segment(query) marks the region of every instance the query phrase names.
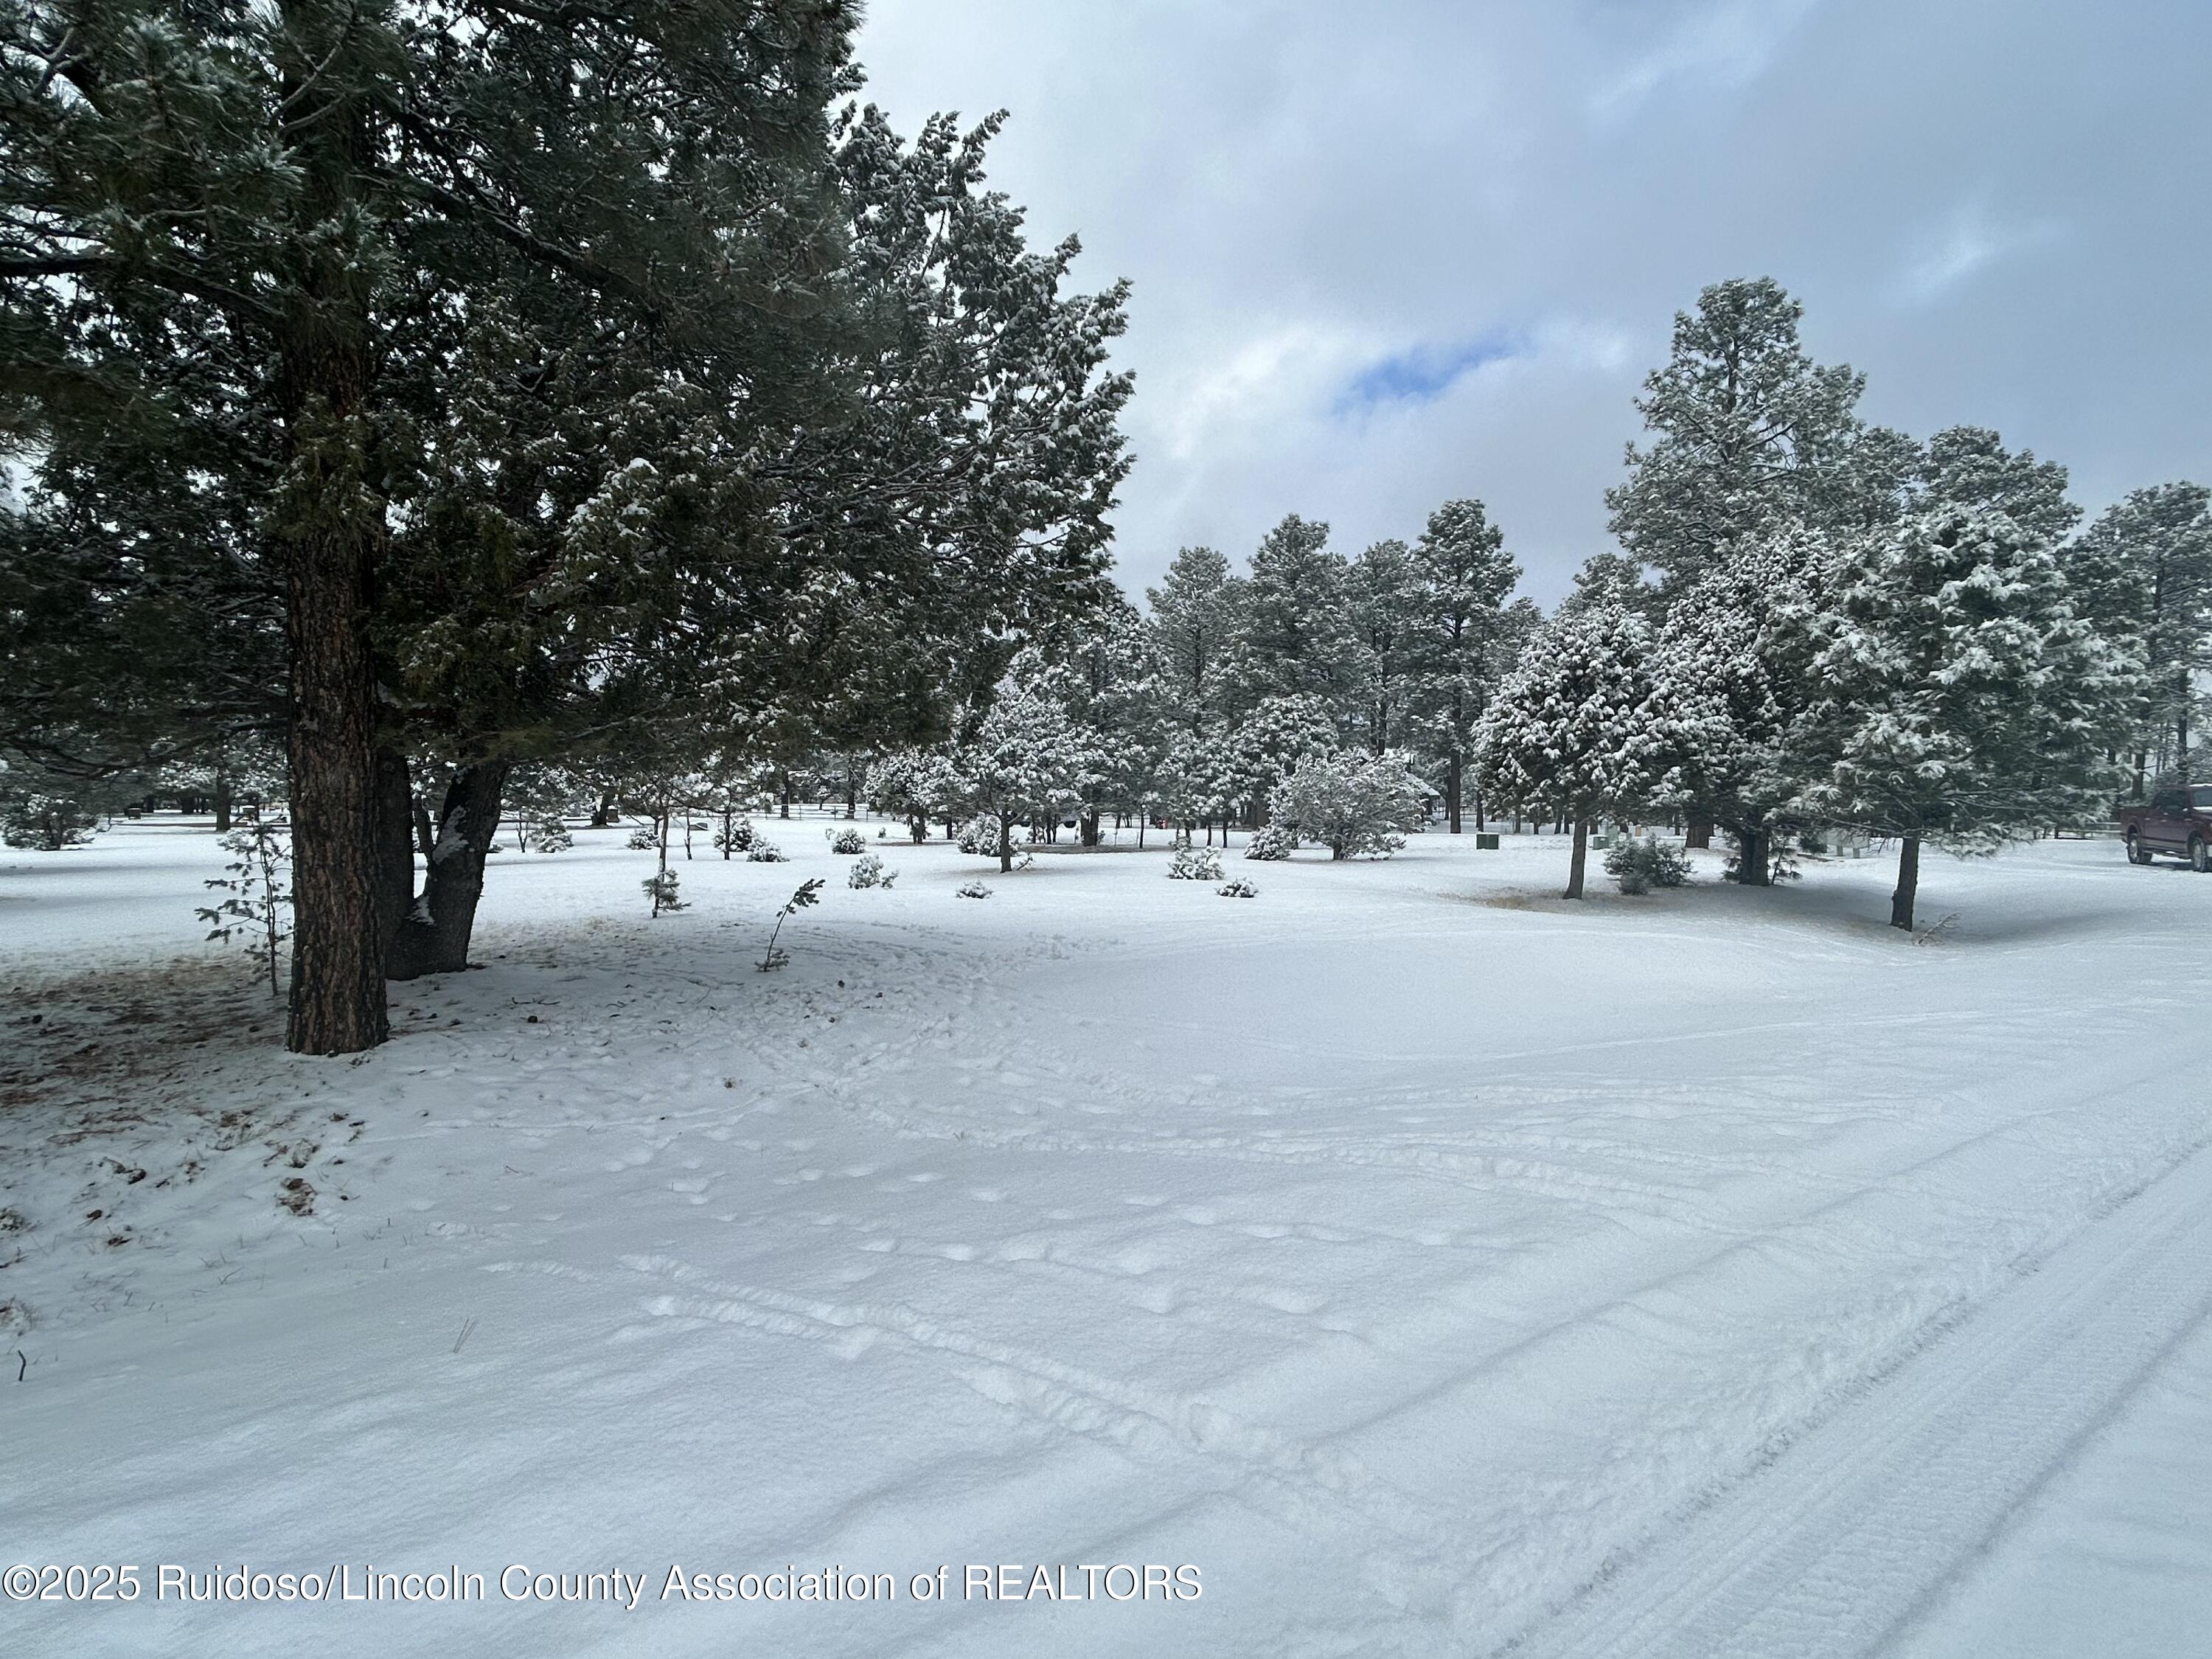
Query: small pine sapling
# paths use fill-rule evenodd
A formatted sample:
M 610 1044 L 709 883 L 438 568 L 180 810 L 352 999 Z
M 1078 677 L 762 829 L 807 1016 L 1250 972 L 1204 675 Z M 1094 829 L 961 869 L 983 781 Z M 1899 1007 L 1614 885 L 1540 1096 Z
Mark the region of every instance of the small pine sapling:
M 1248 839 L 1243 855 L 1246 859 L 1264 861 L 1286 861 L 1298 847 L 1300 838 L 1294 830 L 1281 824 L 1269 824 L 1254 832 Z
M 866 844 L 864 836 L 859 829 L 853 826 L 823 832 L 833 853 L 841 855 L 858 855 L 865 851 Z
M 530 839 L 532 848 L 540 854 L 551 854 L 570 849 L 574 845 L 573 836 L 561 817 L 556 814 L 546 817 L 532 830 Z
M 657 850 L 662 843 L 658 823 L 641 826 L 632 833 L 627 840 L 626 846 L 632 850 Z
M 859 858 L 848 872 L 848 886 L 856 890 L 879 886 L 887 890 L 893 886 L 898 872 L 896 868 L 886 867 L 878 854 L 868 854 Z
M 1689 863 L 1682 852 L 1648 834 L 1640 840 L 1626 840 L 1607 853 L 1603 867 L 1615 880 L 1621 893 L 1632 896 L 1647 893 L 1655 888 L 1670 888 L 1682 886 L 1690 873 Z
M 289 933 L 284 921 L 291 897 L 287 882 L 289 856 L 283 830 L 258 817 L 221 837 L 220 845 L 235 855 L 224 877 L 209 879 L 204 885 L 228 894 L 216 907 L 197 908 L 197 917 L 211 924 L 208 939 L 226 942 L 240 939 L 248 954 L 268 977 L 272 998 L 282 996 L 279 977 L 280 946 Z
M 745 861 L 769 863 L 789 861 L 787 858 L 770 842 L 757 834 L 750 836 L 745 853 Z
M 788 955 L 778 948 L 777 942 L 783 922 L 799 910 L 817 905 L 821 890 L 824 884 L 823 878 L 816 878 L 804 882 L 779 910 L 766 953 L 757 967 L 757 971 L 769 972 L 787 965 Z
M 1255 884 L 1241 877 L 1229 880 L 1216 890 L 1220 896 L 1249 898 L 1257 896 L 1259 890 Z
M 956 896 L 965 898 L 983 899 L 992 896 L 993 890 L 980 880 L 972 880 L 956 890 Z
M 680 898 L 680 879 L 676 872 L 663 868 L 641 884 L 652 903 L 652 915 L 655 917 L 665 912 L 678 911 L 687 908 L 687 902 Z

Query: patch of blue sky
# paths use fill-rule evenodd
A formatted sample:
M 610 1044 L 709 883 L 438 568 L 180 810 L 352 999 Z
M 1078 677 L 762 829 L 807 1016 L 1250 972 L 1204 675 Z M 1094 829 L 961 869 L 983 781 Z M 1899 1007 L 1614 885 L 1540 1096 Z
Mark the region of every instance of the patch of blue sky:
M 1460 380 L 1487 364 L 1521 356 L 1528 347 L 1523 337 L 1502 328 L 1455 343 L 1424 344 L 1387 356 L 1364 368 L 1346 382 L 1338 395 L 1334 409 L 1339 415 L 1360 413 L 1393 404 L 1426 404 L 1439 397 Z

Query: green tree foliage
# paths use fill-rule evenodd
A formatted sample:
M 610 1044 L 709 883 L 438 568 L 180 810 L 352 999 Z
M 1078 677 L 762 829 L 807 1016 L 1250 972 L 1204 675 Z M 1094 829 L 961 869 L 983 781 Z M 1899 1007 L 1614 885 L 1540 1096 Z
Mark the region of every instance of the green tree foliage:
M 2134 644 L 2144 665 L 2143 699 L 2136 728 L 2123 741 L 2132 763 L 2131 793 L 2141 799 L 2149 775 L 2187 764 L 2191 748 L 2198 677 L 2212 668 L 2212 490 L 2183 481 L 2135 491 L 2100 516 L 2066 552 L 2067 571 L 2079 611 L 2110 638 Z
M 2106 755 L 2131 718 L 2141 679 L 2135 659 L 2106 641 L 2075 609 L 2063 569 L 2047 542 L 1997 512 L 1944 510 L 1917 516 L 1859 544 L 1838 572 L 1833 599 L 1808 617 L 1810 680 L 1818 688 L 1786 744 L 1804 810 L 1820 818 L 1901 838 L 1901 857 L 1891 923 L 1911 928 L 1922 843 L 1979 854 L 2033 832 L 2104 819 L 2118 775 Z
M 1566 899 L 1583 897 L 1589 819 L 1638 801 L 1651 787 L 1651 759 L 1638 718 L 1649 695 L 1650 625 L 1640 614 L 1618 605 L 1594 605 L 1562 611 L 1534 636 L 1476 729 L 1474 760 L 1482 787 L 1499 800 L 1539 813 L 1565 813 L 1573 823 L 1574 838 Z
M 1631 478 L 1607 493 L 1610 529 L 1633 560 L 1656 568 L 1664 590 L 1677 590 L 1696 579 L 1729 549 L 1790 520 L 1839 528 L 1883 521 L 1894 514 L 1918 455 L 1900 434 L 1865 428 L 1855 410 L 1865 380 L 1845 365 L 1818 366 L 1802 349 L 1797 329 L 1803 308 L 1769 277 L 1718 283 L 1701 291 L 1695 311 L 1676 314 L 1670 361 L 1649 376 L 1637 405 L 1653 436 L 1647 448 L 1627 447 Z
M 1246 583 L 1231 574 L 1229 560 L 1211 547 L 1181 548 L 1171 562 L 1161 586 L 1147 590 L 1150 626 L 1162 664 L 1164 691 L 1193 732 L 1201 732 L 1224 714 L 1224 673 L 1241 623 Z

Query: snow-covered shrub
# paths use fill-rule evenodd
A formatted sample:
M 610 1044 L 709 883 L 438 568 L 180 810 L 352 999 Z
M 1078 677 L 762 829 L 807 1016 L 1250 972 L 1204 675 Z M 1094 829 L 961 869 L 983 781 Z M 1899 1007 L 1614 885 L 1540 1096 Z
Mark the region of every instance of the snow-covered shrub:
M 574 846 L 573 836 L 562 818 L 556 816 L 546 818 L 533 827 L 528 836 L 531 849 L 542 854 L 550 854 L 568 850 Z
M 991 896 L 993 890 L 980 880 L 972 880 L 956 890 L 956 896 L 967 898 L 981 899 Z
M 825 837 L 829 842 L 833 853 L 841 855 L 858 855 L 865 851 L 866 843 L 863 834 L 858 828 L 850 826 L 839 830 L 825 831 Z
M 1167 875 L 1170 878 L 1219 882 L 1223 874 L 1218 853 L 1211 847 L 1192 847 L 1186 839 L 1174 844 Z
M 749 853 L 755 842 L 756 832 L 749 817 L 739 815 L 726 819 L 714 833 L 712 845 L 726 858 L 732 853 Z
M 1269 824 L 1254 832 L 1248 839 L 1243 855 L 1246 859 L 1266 861 L 1282 861 L 1289 859 L 1299 844 L 1299 838 L 1296 831 L 1283 824 Z
M 1668 888 L 1682 885 L 1690 873 L 1690 865 L 1682 852 L 1648 835 L 1640 840 L 1627 840 L 1607 852 L 1603 865 L 1624 894 L 1637 895 L 1645 893 L 1656 887 Z
M 502 842 L 494 840 L 485 846 L 484 852 L 487 856 L 503 854 L 506 849 Z
M 635 830 L 627 840 L 626 845 L 630 850 L 656 851 L 660 844 L 659 835 L 656 825 L 647 824 Z
M 49 794 L 33 793 L 9 800 L 0 810 L 0 836 L 9 847 L 57 852 L 89 841 L 99 823 L 98 817 L 76 800 Z
M 1259 890 L 1255 884 L 1241 877 L 1230 880 L 1217 890 L 1219 896 L 1248 898 L 1255 897 Z
M 287 880 L 290 854 L 286 832 L 267 817 L 252 819 L 222 836 L 219 844 L 234 855 L 223 877 L 206 880 L 205 886 L 228 895 L 215 907 L 197 908 L 197 917 L 210 924 L 208 939 L 227 943 L 237 938 L 269 981 L 272 998 L 280 995 L 279 965 L 291 900 Z
M 986 816 L 974 818 L 962 827 L 957 842 L 957 849 L 963 853 L 996 858 L 999 853 L 1000 827 L 996 818 Z
M 1276 820 L 1301 836 L 1329 847 L 1333 860 L 1388 855 L 1403 847 L 1405 834 L 1420 827 L 1426 818 L 1426 793 L 1400 754 L 1371 755 L 1342 751 L 1306 757 L 1285 776 L 1273 801 Z
M 896 868 L 887 868 L 879 855 L 867 854 L 860 857 L 848 871 L 848 886 L 855 890 L 879 886 L 888 889 L 893 885 L 898 872 Z
M 770 842 L 764 837 L 756 835 L 751 839 L 745 854 L 746 861 L 769 863 L 788 861 L 787 856 L 784 854 Z
M 664 912 L 680 910 L 688 907 L 679 896 L 679 878 L 675 872 L 663 870 L 642 882 L 641 886 L 651 902 L 651 914 L 656 917 Z

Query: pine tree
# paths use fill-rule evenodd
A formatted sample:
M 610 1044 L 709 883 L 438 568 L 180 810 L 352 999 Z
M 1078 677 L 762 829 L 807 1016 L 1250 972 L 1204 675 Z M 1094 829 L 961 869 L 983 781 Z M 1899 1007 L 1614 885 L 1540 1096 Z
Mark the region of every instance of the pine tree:
M 1313 696 L 1328 704 L 1334 716 L 1353 694 L 1357 647 L 1348 602 L 1348 570 L 1345 559 L 1328 548 L 1328 526 L 1289 515 L 1267 533 L 1253 556 L 1231 674 L 1232 719 L 1239 719 L 1265 697 Z
M 1462 498 L 1432 511 L 1411 556 L 1418 574 L 1419 640 L 1415 653 L 1414 725 L 1420 744 L 1441 757 L 1447 825 L 1454 835 L 1462 831 L 1466 769 L 1474 731 L 1494 689 L 1510 669 L 1526 630 L 1509 617 L 1506 604 L 1522 570 L 1504 550 L 1503 532 L 1489 521 L 1482 501 Z M 1477 798 L 1477 826 L 1482 823 L 1482 809 Z
M 1834 598 L 1807 619 L 1810 676 L 1818 690 L 1788 739 L 1792 764 L 1806 780 L 1798 794 L 1802 809 L 1819 817 L 1901 838 L 1900 861 L 1890 922 L 1911 929 L 1923 843 L 1972 854 L 2045 829 L 2096 822 L 2106 816 L 2119 774 L 2105 757 L 2126 726 L 2138 691 L 2138 666 L 2075 612 L 2064 574 L 2049 544 L 1997 512 L 1947 509 L 1917 516 L 1863 542 L 1838 573 Z
M 996 850 L 1003 873 L 1014 868 L 1014 824 L 1059 811 L 1075 798 L 1085 757 L 1080 733 L 1055 699 L 1011 677 L 1001 684 L 989 709 L 978 722 L 974 735 L 960 745 L 954 758 L 963 799 L 969 809 L 986 816 L 997 828 Z
M 2067 550 L 2066 566 L 2079 611 L 2110 638 L 2134 644 L 2145 665 L 2144 697 L 2135 730 L 2124 740 L 2132 764 L 2131 796 L 2142 799 L 2150 774 L 2188 763 L 2198 678 L 2212 667 L 2212 490 L 2185 481 L 2136 491 L 2106 511 Z
M 1664 590 L 1678 590 L 1693 581 L 1729 548 L 1790 520 L 1842 528 L 1878 516 L 1903 480 L 1893 476 L 1906 453 L 1883 434 L 1861 454 L 1865 433 L 1855 410 L 1864 378 L 1846 366 L 1818 366 L 1802 350 L 1797 329 L 1803 308 L 1770 278 L 1723 281 L 1701 291 L 1695 312 L 1677 313 L 1669 362 L 1649 376 L 1637 405 L 1654 436 L 1649 448 L 1627 447 L 1630 481 L 1607 492 L 1610 529 L 1633 559 L 1657 568 Z
M 1371 755 L 1351 750 L 1306 757 L 1282 779 L 1274 820 L 1304 838 L 1329 847 L 1333 861 L 1360 857 L 1385 857 L 1403 847 L 1405 836 L 1425 822 L 1428 790 L 1409 770 L 1408 757 L 1401 751 Z
M 131 0 L 23 1 L 7 10 L 0 53 L 9 212 L 0 230 L 0 314 L 12 421 L 46 441 L 106 416 L 140 386 L 197 388 L 233 440 L 194 458 L 251 511 L 260 581 L 281 603 L 295 865 L 296 958 L 288 1042 L 309 1053 L 358 1050 L 384 1039 L 390 830 L 380 839 L 378 594 L 386 590 L 403 457 L 397 386 L 479 301 L 531 311 L 534 295 L 585 295 L 617 338 L 641 327 L 697 381 L 742 386 L 765 422 L 829 417 L 814 367 L 824 307 L 811 295 L 836 252 L 827 190 L 828 106 L 847 89 L 850 9 L 833 0 L 770 0 L 701 9 L 619 4 L 556 18 L 477 0 L 404 9 L 316 0 L 195 7 L 185 27 L 156 26 Z
M 936 746 L 901 748 L 878 757 L 869 769 L 864 789 L 872 808 L 906 818 L 911 839 L 917 846 L 927 840 L 930 819 L 957 811 L 961 787 L 950 750 Z
M 1146 590 L 1150 626 L 1170 696 L 1182 712 L 1190 731 L 1196 732 L 1225 714 L 1224 675 L 1240 624 L 1246 592 L 1246 582 L 1232 574 L 1228 560 L 1212 548 L 1200 546 L 1179 549 L 1160 586 Z
M 1497 798 L 1532 811 L 1565 814 L 1573 823 L 1573 844 L 1566 899 L 1583 897 L 1589 823 L 1594 816 L 1634 803 L 1652 786 L 1650 762 L 1637 719 L 1650 693 L 1647 668 L 1650 628 L 1640 615 L 1617 605 L 1594 604 L 1559 614 L 1534 636 L 1477 728 L 1474 757 L 1481 785 Z
M 1736 879 L 1747 885 L 1768 884 L 1776 836 L 1794 827 L 1780 816 L 1802 781 L 1793 775 L 1783 745 L 1814 691 L 1802 642 L 1803 623 L 1819 604 L 1833 559 L 1828 538 L 1800 526 L 1755 538 L 1717 562 L 1681 595 L 1656 630 L 1649 660 L 1651 694 L 1636 720 L 1656 800 L 1686 808 L 1703 821 L 1725 825 L 1737 842 Z
M 1346 607 L 1355 642 L 1352 692 L 1358 728 L 1368 750 L 1376 756 L 1405 744 L 1418 682 L 1419 654 L 1425 643 L 1419 568 L 1404 542 L 1388 539 L 1371 545 L 1349 564 L 1346 586 Z
M 2032 451 L 2008 452 L 1996 430 L 1960 425 L 1937 433 L 1929 439 L 1917 470 L 1917 510 L 1987 508 L 2004 513 L 2025 531 L 2056 546 L 2071 532 L 2081 517 L 2081 509 L 2067 499 L 2068 471 L 2061 464 L 2037 460 Z

